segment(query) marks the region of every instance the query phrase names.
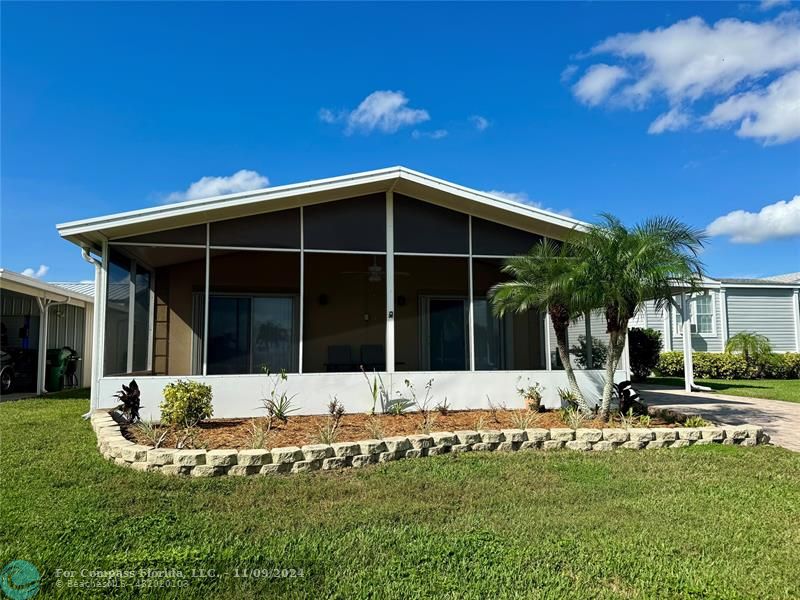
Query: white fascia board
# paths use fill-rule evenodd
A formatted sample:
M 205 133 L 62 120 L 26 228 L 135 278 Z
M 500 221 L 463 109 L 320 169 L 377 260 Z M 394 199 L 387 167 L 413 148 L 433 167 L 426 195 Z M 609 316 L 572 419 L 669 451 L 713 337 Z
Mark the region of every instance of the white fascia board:
M 60 301 L 70 301 L 70 303 L 82 305 L 89 304 L 93 304 L 94 300 L 92 297 L 62 288 L 19 273 L 0 268 L 0 288 L 19 293 L 40 297 L 47 297 L 53 300 Z
M 141 209 L 59 224 L 55 226 L 62 237 L 74 236 L 103 229 L 154 221 L 161 218 L 174 217 L 239 206 L 280 198 L 284 198 L 316 192 L 322 192 L 352 186 L 391 180 L 398 177 L 400 172 L 399 166 L 385 169 L 279 186 L 246 192 L 212 197 Z
M 476 202 L 521 215 L 534 218 L 560 227 L 576 229 L 582 231 L 588 227 L 588 223 L 569 217 L 534 207 L 529 205 L 463 186 L 419 172 L 408 169 L 404 167 L 399 167 L 401 174 L 400 178 L 415 182 L 421 185 L 459 196 Z

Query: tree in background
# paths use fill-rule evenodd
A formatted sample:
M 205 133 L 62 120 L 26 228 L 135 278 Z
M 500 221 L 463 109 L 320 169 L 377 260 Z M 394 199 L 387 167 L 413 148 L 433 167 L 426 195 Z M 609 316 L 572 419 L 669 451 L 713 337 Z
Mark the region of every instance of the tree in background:
M 768 338 L 755 332 L 743 331 L 732 336 L 728 341 L 725 347 L 725 353 L 729 354 L 734 353 L 741 353 L 748 368 L 753 370 L 760 376 L 765 363 L 770 357 L 772 349 Z
M 628 335 L 631 375 L 633 381 L 643 381 L 648 377 L 658 364 L 663 345 L 661 332 L 648 328 L 629 328 Z

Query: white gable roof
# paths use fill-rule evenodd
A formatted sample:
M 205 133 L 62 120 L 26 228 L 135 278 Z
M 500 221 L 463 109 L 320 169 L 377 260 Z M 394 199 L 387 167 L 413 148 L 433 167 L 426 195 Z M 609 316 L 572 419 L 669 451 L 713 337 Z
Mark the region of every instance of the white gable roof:
M 582 229 L 588 224 L 572 218 L 459 185 L 399 166 L 389 168 L 238 193 L 182 202 L 64 223 L 57 226 L 59 235 L 77 244 L 95 246 L 105 238 L 110 239 L 282 209 L 391 190 L 468 213 L 559 238 L 574 229 Z

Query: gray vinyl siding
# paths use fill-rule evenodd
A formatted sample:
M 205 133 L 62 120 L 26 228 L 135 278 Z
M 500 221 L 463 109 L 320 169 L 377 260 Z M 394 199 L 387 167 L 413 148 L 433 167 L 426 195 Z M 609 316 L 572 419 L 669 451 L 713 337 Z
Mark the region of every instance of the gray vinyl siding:
M 755 332 L 768 337 L 774 352 L 792 352 L 796 350 L 795 331 L 793 309 L 793 291 L 788 289 L 727 288 L 728 326 L 730 336 L 743 331 Z

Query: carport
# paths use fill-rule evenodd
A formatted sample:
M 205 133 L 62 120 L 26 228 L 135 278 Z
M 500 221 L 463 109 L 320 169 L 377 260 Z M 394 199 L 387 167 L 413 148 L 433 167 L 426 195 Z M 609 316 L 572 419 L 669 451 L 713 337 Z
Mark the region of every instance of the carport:
M 48 283 L 0 267 L 0 304 L 2 323 L 2 340 L 0 347 L 4 354 L 4 363 L 12 357 L 17 365 L 14 371 L 15 380 L 10 391 L 15 396 L 22 394 L 43 394 L 48 392 L 46 379 L 47 351 L 67 347 L 71 348 L 80 356 L 76 377 L 78 386 L 89 385 L 91 378 L 92 331 L 93 317 L 93 284 L 75 283 Z

